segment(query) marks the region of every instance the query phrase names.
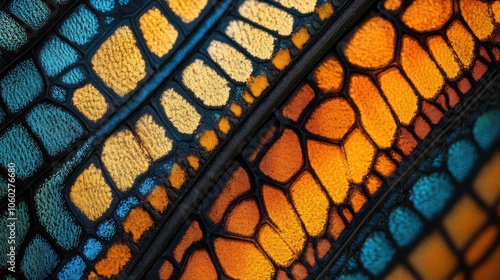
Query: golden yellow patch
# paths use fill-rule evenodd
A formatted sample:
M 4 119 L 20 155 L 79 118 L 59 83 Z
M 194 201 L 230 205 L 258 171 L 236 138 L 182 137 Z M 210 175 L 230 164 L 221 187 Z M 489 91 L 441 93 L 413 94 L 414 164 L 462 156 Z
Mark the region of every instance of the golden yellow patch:
M 178 32 L 173 25 L 169 23 L 167 19 L 161 12 L 158 8 L 154 7 L 140 17 L 139 22 L 139 26 L 147 46 L 152 53 L 159 57 L 166 55 L 173 47 L 176 41 L 178 36 Z
M 135 130 L 141 142 L 148 153 L 153 160 L 157 160 L 162 157 L 168 154 L 171 150 L 173 145 L 173 141 L 167 136 L 166 131 L 162 126 L 158 125 L 151 115 L 145 114 L 137 121 L 135 126 Z
M 206 7 L 208 0 L 166 0 L 169 7 L 184 23 L 189 23 L 193 21 L 198 18 L 202 10 Z
M 211 58 L 233 79 L 238 82 L 246 82 L 251 75 L 253 70 L 252 62 L 248 59 L 240 52 L 229 44 L 214 40 L 210 44 L 207 50 Z
M 179 94 L 173 89 L 167 89 L 162 95 L 160 99 L 161 104 L 164 110 L 166 116 L 173 125 L 180 133 L 189 134 L 193 133 L 197 128 L 200 123 L 201 115 L 197 112 L 196 108 L 187 101 Z
M 95 123 L 102 118 L 107 111 L 109 106 L 105 98 L 100 91 L 91 84 L 88 84 L 84 86 L 75 90 L 73 94 L 72 102 L 79 112 L 83 114 L 86 118 Z

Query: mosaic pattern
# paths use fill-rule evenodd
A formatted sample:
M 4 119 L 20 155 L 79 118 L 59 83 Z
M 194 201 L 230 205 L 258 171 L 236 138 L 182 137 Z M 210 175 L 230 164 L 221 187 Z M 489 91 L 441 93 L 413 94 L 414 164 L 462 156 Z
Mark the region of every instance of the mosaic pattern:
M 18 279 L 121 279 L 142 269 L 149 279 L 213 279 L 220 278 L 253 279 L 316 277 L 330 268 L 331 278 L 396 277 L 490 276 L 498 254 L 484 248 L 498 245 L 497 187 L 489 174 L 496 168 L 496 156 L 487 156 L 496 146 L 500 132 L 495 129 L 500 119 L 498 105 L 474 108 L 473 104 L 497 102 L 498 96 L 482 88 L 496 73 L 500 56 L 498 45 L 499 1 L 462 0 L 432 1 L 382 1 L 210 0 L 117 0 L 62 1 L 8 0 L 0 10 L 0 195 L 2 223 L 9 214 L 7 181 L 11 162 L 16 164 L 16 247 Z M 424 162 L 414 177 L 399 188 L 402 205 L 392 201 L 377 229 L 358 236 L 358 243 L 346 243 L 360 223 L 393 182 L 413 162 L 420 164 L 417 155 L 438 138 L 463 111 L 475 112 L 468 127 L 457 130 L 441 148 L 443 152 L 426 172 Z M 225 168 L 225 174 L 213 178 L 201 203 L 189 206 L 188 195 L 199 190 L 194 188 L 199 179 L 212 175 L 205 172 L 223 151 L 233 136 L 250 125 L 258 131 Z M 286 82 L 299 86 L 286 91 L 264 123 L 250 124 L 245 120 L 277 93 L 273 86 Z M 332 33 L 328 29 L 346 14 L 357 21 L 346 20 L 322 52 L 313 46 Z M 180 228 L 168 228 L 174 238 L 162 239 L 170 217 L 184 209 L 187 218 Z M 305 79 L 293 66 L 310 56 Z M 434 258 L 450 260 L 434 269 L 433 248 L 441 248 Z M 8 273 L 7 252 L 2 252 L 1 274 Z M 344 244 L 347 250 L 340 260 L 335 254 Z M 8 226 L 0 228 L 1 241 L 8 235 Z

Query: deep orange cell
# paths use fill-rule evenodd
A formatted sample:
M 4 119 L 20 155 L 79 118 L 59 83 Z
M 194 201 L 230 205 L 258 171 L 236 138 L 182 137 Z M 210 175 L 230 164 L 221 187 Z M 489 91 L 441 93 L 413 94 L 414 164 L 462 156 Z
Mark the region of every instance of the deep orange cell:
M 308 155 L 311 166 L 334 203 L 340 204 L 345 200 L 349 187 L 348 179 L 350 177 L 346 160 L 344 154 L 339 146 L 325 143 L 313 140 L 308 140 L 307 143 Z
M 342 208 L 342 213 L 345 218 L 346 219 L 348 223 L 350 223 L 354 217 L 353 214 L 349 208 L 345 207 L 346 208 Z
M 444 115 L 438 108 L 426 101 L 423 101 L 422 106 L 422 110 L 424 114 L 428 117 L 432 124 L 437 124 L 441 120 Z
M 383 182 L 380 178 L 375 175 L 371 174 L 369 174 L 366 180 L 365 185 L 370 195 L 372 195 L 376 193 L 380 188 L 382 186 Z
M 343 67 L 341 63 L 337 57 L 328 57 L 315 69 L 313 73 L 313 77 L 320 90 L 325 93 L 335 93 L 339 92 L 342 86 L 344 78 L 344 71 Z
M 287 276 L 286 272 L 280 269 L 277 274 L 276 276 L 276 280 L 289 280 L 291 279 Z
M 387 65 L 392 61 L 394 57 L 396 38 L 396 32 L 392 23 L 386 19 L 379 16 L 370 18 L 363 23 L 356 30 L 347 40 L 344 50 L 344 54 L 349 62 L 354 65 L 362 68 L 373 69 L 381 68 Z
M 288 66 L 292 59 L 289 49 L 282 49 L 278 51 L 277 51 L 275 55 L 272 60 L 272 64 L 279 70 L 283 70 Z
M 453 10 L 453 5 L 452 0 L 414 0 L 402 14 L 402 20 L 407 26 L 416 31 L 421 32 L 425 32 L 434 31 L 442 28 L 451 17 Z
M 169 177 L 168 177 L 170 185 L 175 189 L 179 190 L 184 184 L 186 179 L 186 175 L 184 170 L 179 164 L 175 163 L 174 163 L 170 171 Z
M 350 202 L 353 209 L 356 213 L 358 213 L 366 202 L 367 200 L 366 196 L 364 195 L 362 191 L 358 189 L 354 189 L 351 193 L 350 198 Z
M 338 211 L 337 208 L 332 208 L 332 210 L 330 214 L 329 233 L 330 234 L 332 238 L 337 239 L 343 231 L 345 228 L 345 224 Z
M 313 244 L 309 241 L 306 246 L 304 257 L 308 264 L 312 267 L 314 267 L 316 263 L 315 252 L 314 247 L 313 249 Z
M 229 204 L 236 198 L 242 194 L 250 189 L 250 181 L 247 172 L 242 167 L 238 167 L 233 173 L 227 183 L 223 188 L 221 192 L 217 198 L 208 212 L 208 217 L 215 223 L 219 223 L 221 220 Z
M 264 204 L 269 218 L 277 228 L 278 233 L 288 246 L 297 256 L 301 253 L 306 241 L 305 233 L 302 228 L 299 218 L 291 204 L 286 197 L 284 192 L 276 188 L 266 185 L 262 186 L 262 195 Z
M 476 264 L 480 259 L 480 258 L 484 256 L 488 249 L 493 247 L 495 241 L 498 235 L 498 227 L 491 225 L 486 229 L 475 239 L 467 250 L 465 254 L 465 259 L 468 265 L 472 265 Z
M 418 142 L 415 138 L 407 129 L 403 127 L 399 130 L 399 134 L 397 146 L 406 156 L 410 155 L 413 150 L 417 147 L 418 143 Z
M 223 238 L 216 238 L 214 242 L 214 247 L 216 255 L 223 270 L 228 276 L 234 279 L 260 279 L 264 280 L 274 278 L 275 270 L 273 265 L 265 256 L 252 242 Z
M 323 259 L 331 248 L 331 244 L 326 238 L 322 238 L 322 239 L 318 241 L 317 246 L 317 251 L 319 259 Z
M 305 126 L 308 131 L 314 134 L 333 140 L 341 140 L 356 120 L 356 115 L 353 109 L 347 100 L 342 97 L 338 97 L 334 98 L 328 99 L 319 105 L 311 114 Z
M 446 86 L 445 89 L 446 95 L 447 93 L 449 107 L 452 108 L 456 106 L 460 101 L 460 98 L 458 94 L 452 87 L 448 86 Z
M 200 279 L 204 279 L 208 280 L 212 279 L 216 280 L 218 277 L 216 269 L 207 251 L 205 250 L 197 250 L 192 253 L 188 259 L 186 267 L 183 272 L 180 278 L 182 280 Z
M 174 250 L 174 254 L 175 260 L 179 263 L 181 262 L 184 256 L 186 249 L 187 249 L 194 243 L 201 240 L 203 236 L 203 234 L 201 230 L 197 221 L 193 221 L 188 228 L 177 245 Z
M 293 121 L 297 122 L 302 114 L 305 108 L 313 99 L 315 95 L 313 89 L 307 84 L 305 84 L 299 88 L 299 89 L 291 98 L 287 103 L 282 110 L 282 114 L 287 118 Z
M 105 277 L 110 278 L 115 275 L 117 275 L 128 262 L 131 258 L 131 253 L 130 249 L 127 245 L 123 244 L 114 244 L 107 250 L 106 257 L 102 259 L 96 263 L 95 267 L 97 274 Z
M 293 34 L 291 39 L 293 43 L 297 48 L 297 50 L 298 48 L 300 51 L 310 38 L 311 36 L 308 31 L 307 28 L 303 27 Z
M 460 0 L 460 10 L 463 17 L 471 29 L 478 38 L 483 41 L 488 39 L 494 31 L 495 27 L 493 19 L 493 15 L 490 9 L 488 2 L 477 0 Z
M 229 232 L 249 237 L 253 235 L 258 224 L 260 220 L 260 214 L 258 206 L 255 200 L 251 199 L 243 201 L 236 205 L 228 215 L 226 223 L 226 230 Z
M 207 130 L 203 132 L 202 132 L 198 140 L 199 140 L 200 145 L 208 152 L 210 152 L 214 150 L 217 146 L 219 142 L 216 132 L 213 130 Z
M 423 118 L 420 115 L 416 120 L 414 124 L 415 135 L 416 134 L 421 140 L 425 139 L 430 132 L 431 131 L 431 127 L 427 121 Z
M 487 259 L 481 265 L 477 267 L 473 273 L 473 279 L 499 279 L 500 277 L 500 269 L 498 269 L 498 265 L 500 262 L 500 246 L 497 246 Z
M 260 97 L 260 96 L 269 85 L 269 83 L 268 79 L 266 75 L 258 75 L 260 76 L 255 76 L 250 78 L 247 83 L 248 86 L 252 94 L 256 97 Z
M 295 279 L 300 280 L 304 280 L 308 276 L 308 272 L 306 268 L 302 264 L 298 263 L 297 263 L 292 267 L 291 272 Z
M 388 10 L 389 11 L 396 11 L 400 8 L 402 4 L 402 0 L 385 0 L 384 3 L 384 9 Z
M 365 134 L 358 128 L 355 128 L 349 135 L 344 143 L 343 147 L 346 157 L 351 176 L 351 178 L 354 183 L 362 183 L 365 177 L 368 173 L 373 163 L 373 160 L 375 155 L 376 149 Z
M 152 190 L 150 194 L 146 197 L 146 201 L 151 205 L 154 210 L 160 213 L 161 213 L 166 210 L 166 209 L 168 205 L 168 198 L 167 193 L 165 188 L 160 186 L 158 186 Z
M 472 85 L 467 77 L 463 77 L 457 84 L 458 88 L 462 94 L 465 94 L 469 92 L 469 91 L 472 87 Z
M 141 208 L 133 208 L 123 223 L 124 230 L 132 235 L 134 241 L 137 242 L 146 231 L 153 226 L 153 220 L 147 212 Z
M 482 62 L 478 60 L 477 60 L 474 65 L 472 72 L 472 75 L 475 81 L 479 81 L 484 75 L 488 70 L 488 66 Z
M 172 264 L 167 260 L 168 261 L 164 261 L 163 265 L 160 268 L 158 274 L 158 278 L 161 280 L 168 280 L 172 276 L 174 269 Z
M 287 181 L 300 170 L 303 164 L 302 148 L 300 144 L 299 138 L 295 132 L 290 129 L 285 129 L 282 134 L 274 144 L 270 148 L 264 156 L 259 166 L 260 170 L 267 176 L 279 182 L 283 183 Z
M 359 110 L 362 126 L 367 133 L 379 148 L 388 148 L 392 145 L 397 127 L 395 120 L 388 106 L 385 102 L 377 88 L 371 79 L 367 76 L 359 74 L 353 74 L 350 79 L 348 91 L 349 95 Z
M 444 79 L 436 65 L 430 57 L 429 53 L 425 51 L 416 39 L 405 35 L 402 40 L 402 47 L 400 55 L 402 68 L 408 77 L 413 83 L 421 96 L 427 99 L 431 99 L 435 97 L 443 86 L 444 84 Z

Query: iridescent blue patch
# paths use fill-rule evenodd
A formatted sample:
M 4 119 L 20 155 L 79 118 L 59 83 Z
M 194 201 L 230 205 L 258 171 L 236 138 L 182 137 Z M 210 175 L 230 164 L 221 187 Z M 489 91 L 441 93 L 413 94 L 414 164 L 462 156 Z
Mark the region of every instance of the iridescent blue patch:
M 398 245 L 404 247 L 410 244 L 420 233 L 422 231 L 423 223 L 421 219 L 417 214 L 410 209 L 405 207 L 398 207 L 392 211 L 389 217 L 389 230 L 394 239 Z
M 64 89 L 58 86 L 53 86 L 52 88 L 51 86 L 50 94 L 52 98 L 58 101 L 63 102 L 66 100 L 67 91 Z
M 379 231 L 375 231 L 367 238 L 363 245 L 361 249 L 360 259 L 366 269 L 375 275 L 379 275 L 386 269 L 387 265 L 392 259 L 396 252 L 395 248 L 393 246 L 388 238 L 384 232 Z
M 459 140 L 451 145 L 451 146 L 448 150 L 448 157 L 447 162 L 448 168 L 453 177 L 459 182 L 463 182 L 468 176 L 471 172 L 477 160 L 478 156 L 478 152 L 473 142 L 469 140 Z
M 488 150 L 492 146 L 496 139 L 500 138 L 500 109 L 496 108 L 489 111 L 483 114 L 479 117 L 474 125 L 473 130 L 474 139 L 477 141 L 481 149 Z
M 59 74 L 64 70 L 74 63 L 79 59 L 79 55 L 75 49 L 65 42 L 58 37 L 54 36 L 46 42 L 39 54 L 40 62 L 43 68 L 49 77 L 53 77 Z
M 9 6 L 10 11 L 17 17 L 24 22 L 33 29 L 37 30 L 43 26 L 47 21 L 50 15 L 50 10 L 48 6 L 44 2 L 40 0 L 13 0 Z
M 81 279 L 83 276 L 84 271 L 86 266 L 83 260 L 80 256 L 76 256 L 68 262 L 64 266 L 58 274 L 57 273 L 58 280 L 66 280 Z
M 429 176 L 422 177 L 412 188 L 410 191 L 410 199 L 413 203 L 416 210 L 420 212 L 426 219 L 430 220 L 437 216 L 443 209 L 452 196 L 455 190 L 455 187 L 452 182 L 450 177 L 444 173 L 440 172 L 438 173 L 434 173 Z
M 40 74 L 36 68 L 34 63 L 31 59 L 22 62 L 16 66 L 13 70 L 9 71 L 7 75 L 0 81 L 1 95 L 10 112 L 18 112 L 39 96 L 40 96 L 43 91 L 43 87 L 44 83 Z
M 114 236 L 115 232 L 115 225 L 113 221 L 111 220 L 107 220 L 100 224 L 96 232 L 98 236 L 106 240 L 109 240 Z
M 73 43 L 80 45 L 85 45 L 97 34 L 99 26 L 98 19 L 96 15 L 92 12 L 82 5 L 69 17 L 66 19 L 60 28 L 60 33 Z
M 0 47 L 1 47 L 9 51 L 14 51 L 18 49 L 27 42 L 27 36 L 25 30 L 11 17 L 3 11 L 0 11 Z
M 138 200 L 137 199 L 133 197 L 129 197 L 129 198 L 122 200 L 119 205 L 117 211 L 116 209 L 116 214 L 119 218 L 123 219 L 130 211 L 132 207 L 138 204 Z
M 21 263 L 21 270 L 27 279 L 46 279 L 54 270 L 57 266 L 59 262 L 59 257 L 48 242 L 44 238 L 39 235 L 36 235 L 26 248 Z
M 83 131 L 82 127 L 74 117 L 62 109 L 49 104 L 39 104 L 29 112 L 26 118 L 27 123 L 42 142 L 49 155 L 54 156 L 63 151 L 79 137 L 82 135 Z
M 102 246 L 100 242 L 97 240 L 93 238 L 89 238 L 85 244 L 83 249 L 83 253 L 88 260 L 94 260 L 102 250 Z
M 19 124 L 15 124 L 6 131 L 4 135 L 0 137 L 0 151 L 3 151 L 0 155 L 0 164 L 7 170 L 9 163 L 14 163 L 16 167 L 16 174 L 19 178 L 24 179 L 34 174 L 34 172 L 42 165 L 43 160 L 41 151 L 25 127 Z
M 102 12 L 107 12 L 112 10 L 115 6 L 115 1 L 113 0 L 90 0 L 90 4 L 96 9 Z
M 150 178 L 146 178 L 139 188 L 139 191 L 142 196 L 145 196 L 150 193 L 153 188 L 154 188 L 155 184 L 152 178 L 148 177 Z
M 79 84 L 87 78 L 86 75 L 85 71 L 83 67 L 78 67 L 72 69 L 62 76 L 61 81 L 66 84 L 69 85 L 75 85 Z

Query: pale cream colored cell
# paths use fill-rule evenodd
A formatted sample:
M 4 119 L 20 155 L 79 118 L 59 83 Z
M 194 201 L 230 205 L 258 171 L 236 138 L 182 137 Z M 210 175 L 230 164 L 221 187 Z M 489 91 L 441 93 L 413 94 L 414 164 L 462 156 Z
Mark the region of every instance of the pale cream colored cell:
M 274 0 L 274 1 L 279 3 L 285 7 L 290 8 L 292 8 L 303 14 L 310 13 L 314 11 L 316 4 L 317 1 L 313 1 L 313 0 L 309 1 L 301 0 Z
M 275 39 L 272 35 L 249 24 L 242 21 L 236 20 L 232 20 L 226 28 L 225 32 L 229 37 L 235 41 L 242 47 L 248 51 L 251 55 L 257 58 L 265 60 L 270 59 L 274 51 L 274 47 Z
M 165 128 L 156 123 L 152 116 L 148 114 L 145 114 L 136 122 L 135 129 L 136 132 L 139 137 L 142 144 L 145 148 L 150 156 L 153 160 L 157 160 L 162 157 L 168 154 L 171 150 L 173 145 L 173 141 L 167 136 Z
M 91 164 L 78 176 L 74 184 L 72 185 L 69 196 L 71 201 L 89 220 L 94 221 L 100 218 L 109 208 L 112 202 L 113 198 L 110 186 L 106 182 L 103 176 L 101 169 L 92 164 Z
M 189 23 L 193 21 L 198 18 L 202 10 L 206 7 L 208 0 L 166 0 L 169 7 L 177 16 L 179 16 L 184 23 Z
M 117 187 L 120 191 L 126 191 L 132 187 L 137 177 L 145 172 L 149 168 L 150 160 L 130 130 L 124 129 L 109 137 L 104 143 L 102 150 L 101 159 Z
M 241 16 L 251 21 L 268 29 L 275 31 L 282 36 L 286 36 L 290 35 L 293 29 L 294 20 L 292 16 L 285 11 L 277 8 L 269 4 L 253 0 L 247 0 L 241 5 L 238 10 Z
M 167 89 L 162 95 L 160 101 L 163 108 L 166 116 L 174 126 L 180 133 L 189 134 L 193 133 L 197 128 L 200 123 L 201 115 L 197 112 L 196 108 L 187 101 L 173 89 Z
M 208 66 L 200 59 L 197 59 L 184 69 L 182 73 L 182 81 L 186 87 L 190 89 L 194 94 L 198 98 L 207 106 L 224 106 L 228 100 L 230 92 L 230 88 L 227 80 L 219 75 L 215 70 Z
M 105 98 L 100 91 L 91 84 L 88 84 L 84 86 L 75 90 L 72 100 L 73 104 L 77 109 L 81 113 L 88 119 L 93 122 L 97 122 L 99 120 L 104 116 L 107 111 L 109 107 L 107 102 Z
M 141 16 L 139 20 L 139 26 L 147 46 L 152 53 L 159 57 L 166 55 L 173 47 L 176 41 L 178 36 L 178 32 L 173 25 L 169 23 L 167 19 L 161 12 L 158 8 L 154 7 Z
M 146 75 L 146 65 L 141 52 L 138 47 L 134 34 L 129 26 L 120 26 L 97 50 L 91 60 L 92 67 L 95 72 L 107 86 L 116 92 L 121 98 L 136 88 L 138 84 Z
M 233 79 L 238 82 L 246 82 L 251 75 L 253 70 L 252 62 L 243 54 L 229 44 L 215 40 L 210 43 L 208 48 L 208 52 L 211 58 Z

